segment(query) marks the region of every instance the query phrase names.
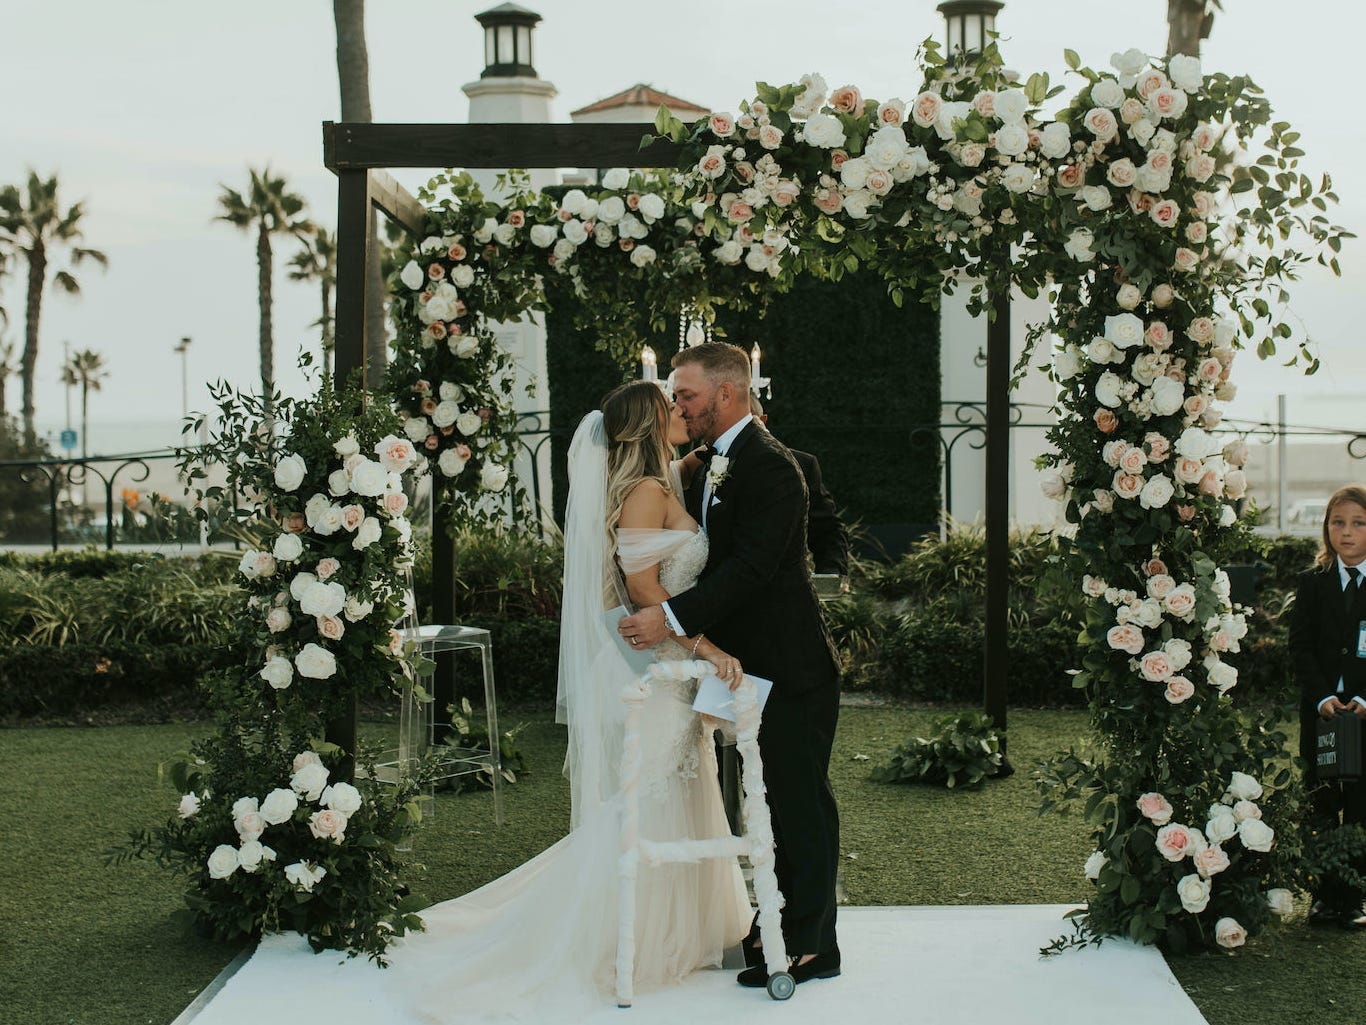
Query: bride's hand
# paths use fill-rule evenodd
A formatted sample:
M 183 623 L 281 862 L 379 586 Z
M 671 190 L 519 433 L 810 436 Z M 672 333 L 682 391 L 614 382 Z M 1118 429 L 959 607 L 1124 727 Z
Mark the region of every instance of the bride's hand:
M 699 656 L 713 665 L 717 674 L 728 686 L 730 690 L 734 691 L 743 679 L 743 669 L 739 660 L 720 649 L 709 641 L 704 639 L 697 652 Z

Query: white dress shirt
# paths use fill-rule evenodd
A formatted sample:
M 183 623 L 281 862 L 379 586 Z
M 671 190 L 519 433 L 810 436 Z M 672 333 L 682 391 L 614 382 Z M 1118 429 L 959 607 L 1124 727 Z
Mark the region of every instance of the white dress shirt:
M 1350 578 L 1347 565 L 1339 554 L 1336 560 L 1340 579 L 1340 585 L 1344 593 L 1349 585 Z M 1320 714 L 1328 701 L 1345 693 L 1345 682 L 1340 676 L 1335 694 L 1325 697 L 1317 706 Z M 1356 567 L 1359 574 L 1358 581 L 1351 586 L 1359 588 L 1362 584 L 1362 579 L 1366 577 L 1366 563 L 1358 563 Z M 1351 699 L 1366 708 L 1366 700 L 1359 696 L 1355 696 Z
M 752 419 L 752 415 L 746 415 L 719 436 L 711 446 L 715 455 L 726 457 L 735 440 Z M 709 508 L 712 503 L 712 489 L 709 468 L 704 468 L 708 475 L 704 482 L 701 515 L 701 525 L 705 533 L 706 522 Z M 671 610 L 667 601 L 661 605 L 670 629 L 677 635 L 686 636 L 685 632 Z

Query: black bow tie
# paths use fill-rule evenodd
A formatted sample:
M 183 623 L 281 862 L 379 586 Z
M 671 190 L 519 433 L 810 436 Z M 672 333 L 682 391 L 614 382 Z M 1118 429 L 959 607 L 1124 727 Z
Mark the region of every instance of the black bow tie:
M 693 454 L 697 456 L 701 461 L 703 466 L 708 466 L 715 455 L 717 454 L 714 448 L 709 444 L 705 444 L 694 450 Z

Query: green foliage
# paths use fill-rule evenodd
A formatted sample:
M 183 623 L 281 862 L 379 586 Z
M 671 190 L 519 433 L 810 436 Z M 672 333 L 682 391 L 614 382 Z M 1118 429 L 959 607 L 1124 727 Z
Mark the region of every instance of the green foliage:
M 453 730 L 442 739 L 443 745 L 462 757 L 471 751 L 490 751 L 489 734 L 486 717 L 476 714 L 468 699 L 462 698 L 458 706 L 448 706 L 447 713 Z M 519 774 L 529 772 L 526 756 L 517 743 L 517 737 L 528 725 L 524 722 L 511 729 L 501 732 L 499 739 L 500 764 L 504 781 L 515 785 Z M 479 771 L 447 777 L 440 781 L 441 789 L 459 792 L 476 789 L 492 789 L 493 774 L 491 767 L 485 766 Z M 440 761 L 442 753 L 438 748 L 435 758 Z
M 22 471 L 16 468 L 0 468 L 0 537 L 14 543 L 33 543 L 47 540 L 50 534 L 49 514 L 52 504 L 46 476 L 32 468 Z M 0 463 L 33 461 L 50 458 L 51 454 L 44 442 L 26 443 L 21 429 L 13 417 L 2 417 L 0 421 Z
M 999 738 L 989 717 L 979 712 L 964 712 L 937 720 L 931 737 L 911 737 L 895 749 L 886 764 L 875 768 L 870 777 L 874 782 L 895 783 L 923 783 L 943 786 L 947 788 L 975 787 L 999 771 L 1002 763 Z
M 1311 833 L 1306 841 L 1301 881 L 1305 889 L 1311 892 L 1319 892 L 1326 880 L 1360 891 L 1366 890 L 1366 827 L 1359 823 L 1347 823 L 1335 827 Z

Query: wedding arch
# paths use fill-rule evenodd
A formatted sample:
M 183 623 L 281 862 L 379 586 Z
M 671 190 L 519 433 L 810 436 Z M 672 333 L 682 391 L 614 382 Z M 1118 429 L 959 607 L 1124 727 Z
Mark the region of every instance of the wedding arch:
M 1285 905 L 1297 855 L 1289 771 L 1274 772 L 1286 738 L 1231 702 L 1244 617 L 1219 566 L 1248 543 L 1231 501 L 1243 495 L 1245 444 L 1215 437 L 1236 348 L 1253 344 L 1263 357 L 1294 334 L 1269 302 L 1312 260 L 1333 269 L 1343 232 L 1324 215 L 1335 194 L 1300 171 L 1298 139 L 1248 78 L 1203 74 L 1196 58 L 1116 54 L 1113 72 L 1098 72 L 1065 55 L 1083 84 L 1051 120 L 1040 109 L 1063 90 L 1043 76 L 1009 77 L 994 45 L 966 60 L 947 61 L 930 41 L 919 52 L 924 83 L 914 99 L 878 101 L 811 75 L 687 126 L 662 109 L 653 125 L 324 125 L 325 163 L 339 176 L 336 390 L 323 389 L 336 430 L 292 433 L 277 451 L 270 432 L 239 432 L 278 550 L 243 559 L 256 616 L 285 624 L 259 628 L 266 666 L 237 682 L 241 690 L 322 703 L 343 754 L 355 751 L 356 697 L 394 670 L 400 653 L 330 614 L 312 608 L 358 599 L 345 589 L 383 578 L 379 612 L 357 602 L 355 624 L 396 614 L 392 570 L 408 551 L 401 474 L 428 464 L 444 525 L 477 519 L 508 485 L 512 442 L 505 361 L 487 326 L 543 304 L 541 275 L 567 274 L 589 319 L 608 313 L 607 345 L 620 349 L 678 306 L 751 301 L 807 272 L 837 277 L 861 265 L 883 274 L 893 297 L 934 300 L 964 272 L 974 280 L 970 309 L 988 315 L 988 710 L 1004 725 L 1009 335 L 1001 305 L 1012 287 L 1051 297 L 1053 317 L 1030 337 L 1056 336 L 1050 372 L 1058 387 L 1058 419 L 1040 477 L 1046 492 L 1065 501 L 1072 534 L 1061 540 L 1085 610 L 1075 665 L 1057 667 L 1088 693 L 1100 748 L 1059 755 L 1045 772 L 1046 805 L 1082 802 L 1097 847 L 1084 868 L 1096 885 L 1072 943 L 1118 934 L 1174 948 L 1239 945 Z M 372 207 L 404 226 L 413 241 L 391 284 L 398 338 L 385 385 L 395 408 L 358 416 L 336 397 L 363 367 L 367 225 Z M 550 199 L 513 175 L 501 197 L 484 197 L 467 175 L 444 173 L 413 198 L 383 172 L 387 167 L 629 167 L 644 163 L 667 172 L 612 170 L 600 184 Z M 383 950 L 382 903 L 340 882 L 308 930 L 316 944 L 358 945 Z M 267 810 L 206 793 L 188 850 Z M 452 534 L 439 528 L 433 538 L 435 617 L 453 622 Z M 221 843 L 197 878 L 198 900 L 235 871 L 241 857 Z M 308 800 L 330 801 L 306 752 L 297 755 L 291 789 Z M 344 828 L 360 799 L 345 791 L 309 828 Z M 272 893 L 331 885 L 304 859 Z M 355 529 L 324 573 L 313 536 Z M 383 829 L 397 829 L 400 813 L 373 804 Z M 327 494 L 369 496 L 344 508 Z M 291 656 L 306 684 L 291 692 Z M 385 894 L 399 892 L 387 861 Z

